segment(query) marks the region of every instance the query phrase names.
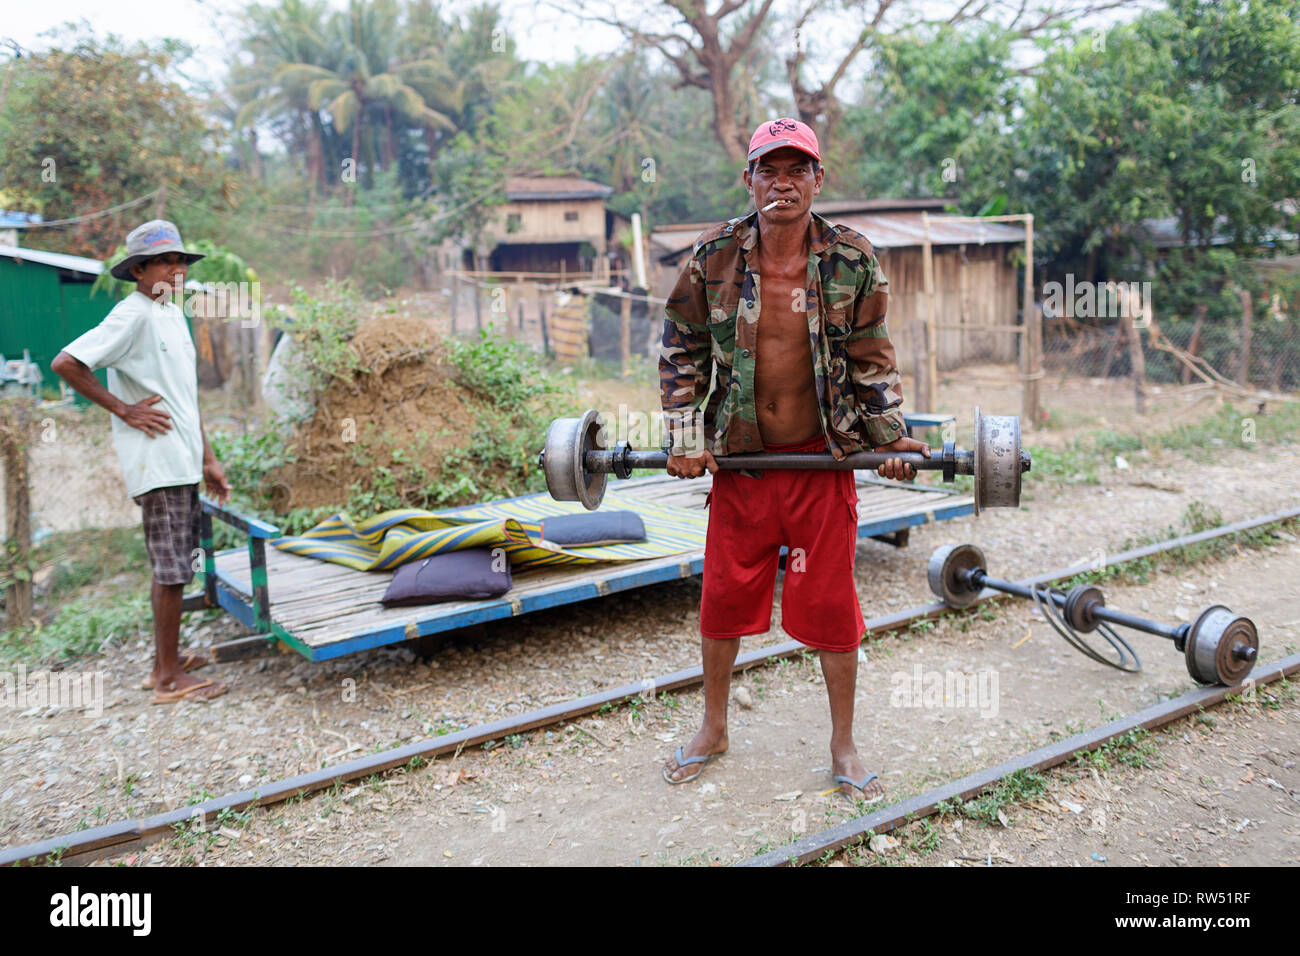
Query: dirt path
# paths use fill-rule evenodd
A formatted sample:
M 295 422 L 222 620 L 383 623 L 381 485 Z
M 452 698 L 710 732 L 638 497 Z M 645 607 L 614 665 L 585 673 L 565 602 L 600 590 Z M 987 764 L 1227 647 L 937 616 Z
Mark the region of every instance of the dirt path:
M 434 765 L 294 804 L 253 813 L 242 828 L 233 820 L 211 846 L 190 836 L 117 858 L 145 862 L 389 864 L 585 864 L 650 865 L 735 862 L 858 813 L 830 787 L 825 746 L 830 727 L 819 669 L 810 661 L 797 660 L 749 672 L 737 681 L 751 707 L 732 702 L 732 750 L 691 784 L 670 788 L 659 775 L 659 765 L 675 745 L 688 739 L 701 713 L 702 695 L 688 692 L 669 702 L 619 710 L 436 761 Z M 879 770 L 894 801 L 1066 735 L 1190 688 L 1181 656 L 1156 637 L 1134 639 L 1147 667 L 1141 675 L 1122 675 L 1082 660 L 1020 601 L 988 621 L 975 615 L 943 621 L 929 632 L 881 641 L 867 649 L 860 671 L 858 735 L 867 763 Z M 1263 636 L 1262 660 L 1274 660 L 1300 647 L 1300 543 L 1289 540 L 1273 548 L 1162 576 L 1145 585 L 1108 588 L 1111 606 L 1136 609 L 1146 603 L 1164 618 L 1175 604 L 1223 603 L 1251 614 Z M 949 672 L 997 677 L 996 694 L 974 706 L 951 706 L 900 697 L 900 689 L 921 676 Z M 1098 798 L 1076 781 L 1060 793 L 1092 812 Z M 1251 843 L 1259 858 L 1280 863 L 1291 852 L 1262 839 Z M 1168 820 L 1171 826 L 1189 822 L 1184 813 Z M 1187 857 L 1192 862 L 1217 862 L 1212 856 Z
M 1254 702 L 1235 702 L 1174 723 L 1123 752 L 1093 755 L 1043 774 L 1043 791 L 1027 801 L 1005 804 L 996 823 L 957 813 L 913 824 L 868 847 L 849 848 L 829 865 L 912 865 L 941 866 L 1054 865 L 1083 866 L 1292 866 L 1300 864 L 1300 700 L 1293 683 L 1257 689 Z

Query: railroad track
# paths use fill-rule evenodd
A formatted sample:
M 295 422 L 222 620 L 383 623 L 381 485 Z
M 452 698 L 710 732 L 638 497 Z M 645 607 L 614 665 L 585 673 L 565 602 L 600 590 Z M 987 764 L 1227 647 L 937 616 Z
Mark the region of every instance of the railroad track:
M 64 863 L 84 862 L 165 839 L 195 818 L 211 819 L 222 811 L 239 812 L 255 806 L 263 807 L 409 765 L 417 758 L 429 760 L 491 740 L 561 723 L 649 694 L 655 695 L 700 685 L 703 668 L 696 666 L 496 721 L 411 744 L 143 818 L 128 819 L 0 850 L 0 866 L 57 861 Z M 871 829 L 882 833 L 927 812 L 924 798 L 961 785 L 968 789 L 950 793 L 945 799 L 980 792 L 1014 769 L 1000 772 L 1001 765 L 866 816 L 755 859 L 742 865 L 779 865 L 810 860 L 856 840 Z M 1125 551 L 1108 558 L 1108 566 L 1119 565 L 1300 516 L 1299 506 Z M 1159 726 L 1203 706 L 1213 706 L 1241 688 L 1212 687 L 1195 690 L 1183 697 L 1116 722 L 1140 719 L 1158 722 L 1133 726 Z M 866 633 L 879 634 L 952 612 L 946 604 L 934 603 L 868 619 Z M 735 673 L 805 652 L 806 647 L 794 640 L 737 655 Z M 1025 766 L 1049 767 L 1091 747 L 1082 740 L 1071 750 L 1061 750 L 1079 738 L 1071 738 L 1017 759 L 1048 761 Z M 1090 562 L 1083 561 L 1018 582 L 1026 588 L 1058 582 L 1090 570 Z M 1300 670 L 1300 654 L 1252 674 L 1257 685 Z M 990 589 L 981 593 L 976 603 L 1005 599 L 1005 594 Z M 1092 743 L 1093 748 L 1128 730 L 1119 730 Z M 1177 701 L 1184 701 L 1188 709 L 1175 714 Z M 1104 733 L 1111 724 L 1091 733 Z
M 1043 770 L 1064 763 L 1078 755 L 1092 751 L 1139 728 L 1150 731 L 1192 714 L 1220 705 L 1231 697 L 1239 697 L 1257 687 L 1300 673 L 1300 654 L 1293 654 L 1276 663 L 1255 669 L 1251 676 L 1251 688 L 1217 686 L 1197 688 L 1179 697 L 1163 702 L 967 776 L 955 781 L 812 835 L 743 862 L 739 866 L 773 867 L 809 863 L 857 842 L 870 833 L 884 833 L 932 815 L 945 803 L 959 798 L 963 802 L 992 789 L 1006 777 L 1024 770 Z

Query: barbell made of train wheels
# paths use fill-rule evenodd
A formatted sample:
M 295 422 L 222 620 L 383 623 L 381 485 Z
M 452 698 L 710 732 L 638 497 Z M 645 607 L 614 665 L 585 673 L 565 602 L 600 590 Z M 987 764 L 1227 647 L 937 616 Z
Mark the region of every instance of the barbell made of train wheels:
M 1022 474 L 1031 467 L 1031 456 L 1021 448 L 1019 421 L 1015 416 L 982 415 L 977 407 L 974 414 L 975 444 L 969 451 L 946 441 L 939 450 L 932 447 L 929 459 L 918 452 L 856 452 L 837 460 L 830 454 L 787 454 L 766 452 L 715 457 L 720 469 L 809 469 L 824 470 L 875 469 L 894 458 L 919 470 L 940 470 L 944 481 L 952 481 L 957 474 L 973 476 L 976 515 L 983 508 L 1019 506 Z M 579 501 L 589 510 L 596 510 L 603 498 L 608 474 L 613 473 L 627 479 L 635 468 L 665 469 L 669 458 L 664 451 L 639 451 L 622 441 L 612 449 L 607 446 L 603 418 L 592 408 L 579 417 L 553 420 L 538 460 L 553 499 Z
M 1048 610 L 1060 610 L 1059 622 L 1077 635 L 1090 632 L 1102 625 L 1121 625 L 1170 639 L 1183 654 L 1189 675 L 1199 683 L 1234 686 L 1246 679 L 1258 658 L 1259 640 L 1255 623 L 1219 604 L 1205 608 L 1191 624 L 1165 625 L 1106 607 L 1102 590 L 1092 585 L 1077 585 L 1066 594 L 1051 588 L 1032 588 L 988 576 L 983 551 L 971 544 L 944 545 L 933 552 L 927 566 L 927 581 L 932 592 L 949 607 L 964 608 L 974 603 L 985 587 L 1020 597 L 1036 598 Z
M 548 430 L 545 449 L 539 457 L 539 465 L 544 472 L 549 492 L 554 499 L 580 501 L 589 510 L 595 510 L 603 498 L 608 472 L 589 472 L 584 466 L 585 452 L 605 449 L 603 420 L 597 410 L 589 409 L 579 418 L 559 418 L 554 420 Z

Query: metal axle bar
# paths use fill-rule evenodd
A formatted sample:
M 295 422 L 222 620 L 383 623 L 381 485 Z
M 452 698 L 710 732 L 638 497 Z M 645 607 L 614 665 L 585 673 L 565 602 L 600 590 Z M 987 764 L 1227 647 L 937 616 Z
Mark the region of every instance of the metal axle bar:
M 1191 628 L 1191 624 L 1186 622 L 1176 626 L 1166 625 L 1111 609 L 1102 605 L 1091 605 L 1088 613 L 1095 618 L 1173 640 L 1181 648 Z M 1060 609 L 1065 610 L 1066 596 L 1056 591 L 1040 590 L 1036 592 L 1031 588 L 988 576 L 982 569 L 976 568 L 958 573 L 957 577 L 966 577 L 975 589 L 987 587 L 1020 597 L 1032 600 L 1035 592 L 1041 598 L 1048 599 Z
M 954 474 L 970 475 L 974 473 L 974 457 L 971 451 L 953 448 L 952 443 L 946 443 L 942 449 L 931 449 L 931 458 L 917 452 L 860 452 L 849 454 L 838 460 L 828 453 L 756 453 L 715 457 L 718 467 L 729 470 L 752 469 L 792 470 L 797 469 L 824 470 L 875 469 L 895 458 L 919 470 L 942 470 L 949 477 Z M 613 449 L 587 451 L 583 456 L 583 468 L 590 473 L 613 473 L 626 478 L 635 468 L 665 469 L 669 455 L 662 451 L 633 450 L 623 442 Z

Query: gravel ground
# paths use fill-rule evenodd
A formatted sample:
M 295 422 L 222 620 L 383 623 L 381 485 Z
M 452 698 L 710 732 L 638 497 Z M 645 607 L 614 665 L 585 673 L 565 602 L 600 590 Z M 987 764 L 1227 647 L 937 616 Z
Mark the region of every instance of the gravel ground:
M 432 764 L 228 820 L 209 837 L 190 833 L 105 860 L 130 864 L 529 865 L 671 865 L 734 863 L 864 811 L 831 790 L 826 747 L 829 730 L 824 687 L 815 660 L 799 658 L 747 672 L 733 684 L 731 749 L 692 783 L 671 788 L 661 780 L 659 766 L 674 746 L 688 739 L 702 712 L 701 694 L 692 691 L 636 709 L 628 707 L 439 759 Z M 1065 736 L 1191 688 L 1181 656 L 1158 638 L 1134 639 L 1146 667 L 1140 675 L 1121 675 L 1085 661 L 1061 642 L 1023 601 L 1000 606 L 999 613 L 948 618 L 927 630 L 870 643 L 859 674 L 857 737 L 868 765 L 879 771 L 893 802 Z M 1237 803 L 1250 795 L 1285 804 L 1299 782 L 1284 762 L 1294 757 L 1294 717 L 1269 712 L 1271 737 L 1246 727 L 1244 741 L 1200 736 L 1210 722 L 1193 725 L 1201 759 L 1151 755 L 1167 800 L 1152 806 L 1102 764 L 1103 777 L 1060 778 L 1029 808 L 1007 807 L 1009 827 L 990 834 L 970 819 L 930 857 L 911 847 L 912 835 L 891 851 L 848 859 L 875 862 L 944 862 L 979 853 L 1012 862 L 1068 863 L 1094 852 L 1118 862 L 1172 862 L 1176 852 L 1192 863 L 1281 862 L 1294 856 L 1294 821 L 1275 808 Z M 1300 647 L 1300 542 L 1282 539 L 1276 546 L 1159 576 L 1145 584 L 1107 587 L 1111 606 L 1133 608 L 1221 602 L 1250 613 L 1262 633 L 1262 660 L 1272 661 Z M 973 702 L 908 700 L 904 689 L 918 676 L 938 673 L 993 678 L 992 693 Z M 1179 844 L 1188 823 L 1207 813 L 1220 840 Z M 1162 857 L 1124 839 L 1129 831 L 1169 842 Z M 1049 812 L 1064 816 L 1039 827 L 1015 814 Z M 1169 815 L 1168 798 L 1193 800 L 1197 809 Z M 1170 788 L 1169 774 L 1182 774 L 1180 789 Z M 1023 848 L 1011 841 L 1019 835 L 1033 843 Z
M 910 825 L 866 847 L 848 848 L 828 865 L 1033 866 L 1296 866 L 1300 861 L 1300 697 L 1292 684 L 1258 689 L 1254 701 L 1229 704 L 1164 727 L 1123 756 L 1091 757 L 1045 772 L 1043 791 L 1030 800 L 1007 804 L 995 823 L 956 813 Z
M 230 684 L 231 693 L 213 702 L 154 707 L 137 683 L 150 666 L 151 645 L 144 639 L 77 663 L 77 671 L 103 673 L 106 702 L 102 715 L 44 709 L 0 713 L 0 844 L 13 846 L 87 826 L 177 807 L 205 793 L 217 795 L 437 734 L 697 664 L 699 581 L 664 584 L 490 626 L 478 634 L 452 639 L 426 662 L 399 646 L 314 665 L 290 653 L 201 671 Z M 1230 521 L 1300 503 L 1295 481 L 1300 448 L 1270 447 L 1270 470 L 1164 452 L 1129 454 L 1129 470 L 1103 465 L 1100 485 L 1031 483 L 1020 511 L 993 511 L 914 530 L 909 549 L 863 541 L 855 570 L 864 612 L 868 616 L 930 601 L 923 574 L 929 552 L 941 544 L 973 540 L 983 548 L 995 573 L 1010 579 L 1117 551 L 1133 536 L 1163 535 L 1192 502 L 1211 503 Z M 333 836 L 306 844 L 314 862 L 410 862 L 423 850 L 363 835 L 392 829 L 388 813 L 362 814 L 364 806 L 392 807 L 393 793 L 439 794 L 421 808 L 443 828 L 483 807 L 442 810 L 450 796 L 468 795 L 495 768 L 534 758 L 529 750 L 548 741 L 571 747 L 586 736 L 571 725 L 475 755 L 473 766 L 439 760 L 431 770 L 394 775 L 363 803 L 345 801 L 336 820 L 356 815 L 355 828 L 332 822 Z M 658 774 L 653 767 L 620 764 L 620 739 L 653 740 L 656 754 L 688 739 L 698 696 L 686 694 L 675 711 L 655 703 L 640 716 L 622 711 L 581 723 L 608 743 L 602 759 L 610 771 L 574 770 L 591 800 L 600 800 L 608 780 Z M 816 668 L 796 662 L 780 672 L 807 670 L 786 693 L 793 710 L 782 718 L 821 754 L 826 727 L 824 695 Z M 1056 711 L 1040 716 L 1034 708 L 1042 693 L 1027 689 L 1002 703 L 1010 727 L 1096 718 L 1096 706 L 1086 692 L 1078 714 Z M 992 761 L 991 750 L 928 752 L 924 772 L 904 774 L 907 781 L 941 780 Z M 208 617 L 186 622 L 186 642 L 202 646 L 243 633 L 230 619 Z M 1113 702 L 1115 713 L 1173 687 L 1154 666 L 1130 700 Z M 1056 684 L 1081 666 L 1073 652 L 1054 647 L 1041 662 Z M 868 678 L 879 654 L 925 646 L 928 663 L 941 628 L 921 641 L 895 641 L 863 666 Z M 912 751 L 929 750 L 924 724 L 904 721 L 896 731 Z M 783 641 L 777 605 L 773 631 L 745 642 L 747 648 Z M 659 845 L 644 862 L 676 862 L 675 848 Z M 777 669 L 767 668 L 739 685 L 775 684 Z M 973 650 L 952 658 L 964 667 L 983 666 Z M 554 786 L 553 774 L 541 762 L 537 786 Z M 1023 636 L 1026 616 L 1001 614 Z M 243 862 L 249 843 L 242 839 L 228 862 Z M 1147 598 L 1149 607 L 1164 612 L 1189 601 L 1166 604 Z M 161 854 L 171 862 L 183 859 L 186 846 Z M 760 821 L 754 839 L 776 839 Z M 256 811 L 251 826 L 280 812 Z M 622 863 L 644 859 L 620 849 Z M 979 645 L 962 634 L 960 647 Z M 159 855 L 149 848 L 137 863 Z M 271 858 L 254 851 L 248 862 Z

